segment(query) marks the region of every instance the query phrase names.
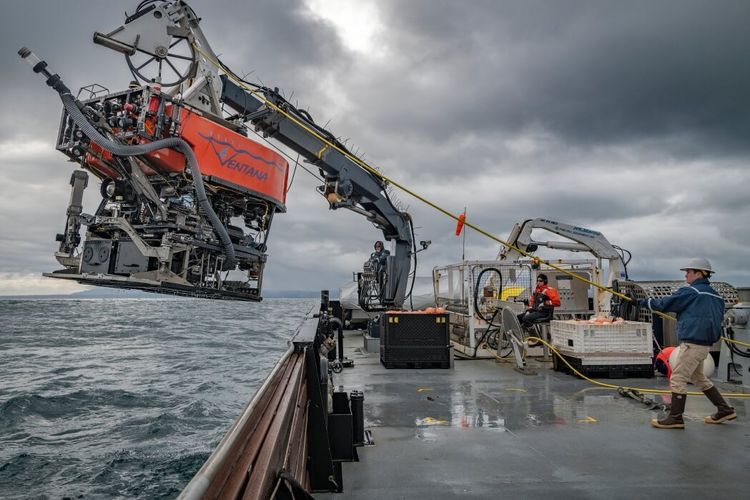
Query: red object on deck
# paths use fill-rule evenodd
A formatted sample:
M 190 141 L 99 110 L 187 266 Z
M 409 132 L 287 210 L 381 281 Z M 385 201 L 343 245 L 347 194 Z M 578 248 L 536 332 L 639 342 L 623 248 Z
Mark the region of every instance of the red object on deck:
M 676 347 L 667 347 L 662 349 L 656 357 L 655 361 L 660 361 L 666 366 L 667 372 L 667 378 L 669 379 L 671 378 L 672 370 L 669 361 L 670 356 Z

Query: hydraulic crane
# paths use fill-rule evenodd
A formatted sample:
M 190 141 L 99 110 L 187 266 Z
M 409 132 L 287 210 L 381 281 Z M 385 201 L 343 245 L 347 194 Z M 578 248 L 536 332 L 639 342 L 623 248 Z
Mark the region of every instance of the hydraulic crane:
M 624 281 L 628 279 L 626 271 L 627 262 L 624 256 L 625 251 L 611 244 L 602 233 L 591 229 L 542 218 L 526 220 L 515 225 L 507 239 L 511 246 L 503 246 L 497 255 L 497 260 L 510 261 L 517 261 L 522 255 L 518 250 L 528 253 L 533 253 L 542 246 L 552 249 L 590 253 L 598 259 L 600 269 L 602 259 L 608 260 L 608 274 L 606 280 L 600 284 L 606 287 L 616 286 L 616 281 Z M 545 230 L 566 238 L 569 241 L 536 241 L 531 238 L 533 229 Z M 597 304 L 597 311 L 609 310 L 612 294 L 604 292 L 597 288 L 594 292 L 594 299 Z
M 238 77 L 220 61 L 203 34 L 196 12 L 182 0 L 143 0 L 122 25 L 108 33 L 94 33 L 93 42 L 123 54 L 135 80 L 128 89 L 114 93 L 91 86 L 88 99 L 75 99 L 60 77 L 47 71 L 47 64 L 24 47 L 19 52 L 61 97 L 65 106 L 56 148 L 84 168 L 73 173 L 65 231 L 57 236 L 60 246 L 56 258 L 65 268 L 45 276 L 74 280 L 87 284 L 234 300 L 260 300 L 269 231 L 274 214 L 285 211 L 288 164 L 280 154 L 248 138 L 249 128 L 291 149 L 318 169 L 324 184 L 317 188 L 333 209 L 346 208 L 367 217 L 395 247 L 383 274 L 368 273 L 367 262 L 360 286 L 360 303 L 369 311 L 403 306 L 413 250 L 413 230 L 409 214 L 398 209 L 388 196 L 386 182 L 310 116 L 284 99 L 276 88 L 255 85 Z M 101 180 L 102 201 L 94 215 L 83 214 L 82 197 L 88 182 L 88 171 Z M 245 280 L 229 280 L 227 271 L 239 269 L 248 272 Z M 88 226 L 82 252 L 78 253 L 81 225 Z

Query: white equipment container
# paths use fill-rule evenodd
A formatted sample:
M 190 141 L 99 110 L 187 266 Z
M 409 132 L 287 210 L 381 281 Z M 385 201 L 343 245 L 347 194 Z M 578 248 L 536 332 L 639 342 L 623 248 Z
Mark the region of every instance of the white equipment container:
M 553 320 L 550 325 L 552 344 L 559 350 L 563 350 L 570 354 L 609 354 L 613 353 L 626 354 L 630 357 L 634 355 L 643 355 L 652 356 L 652 335 L 651 324 L 643 322 L 627 321 L 616 323 L 595 324 L 587 321 L 567 320 Z
M 585 321 L 568 320 L 564 321 L 556 320 L 550 323 L 551 344 L 570 362 L 585 375 L 594 375 L 618 377 L 625 376 L 653 376 L 652 361 L 653 352 L 652 341 L 651 323 L 629 321 L 602 324 Z

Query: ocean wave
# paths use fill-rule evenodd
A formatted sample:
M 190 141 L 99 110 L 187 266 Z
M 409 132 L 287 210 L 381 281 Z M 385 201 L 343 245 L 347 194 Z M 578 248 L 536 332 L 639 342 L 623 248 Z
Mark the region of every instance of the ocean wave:
M 36 394 L 23 394 L 12 397 L 0 406 L 0 427 L 11 425 L 31 416 L 38 416 L 49 420 L 63 418 L 74 418 L 87 411 L 104 407 L 124 408 L 143 407 L 153 406 L 159 404 L 154 396 L 137 394 L 121 390 L 109 390 L 97 389 L 86 391 L 80 390 L 66 394 L 47 396 Z
M 0 367 L 0 499 L 21 498 L 175 498 L 200 467 L 284 351 L 292 334 L 315 301 L 307 299 L 272 299 L 256 304 L 193 300 L 112 300 L 79 300 L 4 301 L 0 310 L 0 324 L 5 325 L 0 345 L 3 359 Z

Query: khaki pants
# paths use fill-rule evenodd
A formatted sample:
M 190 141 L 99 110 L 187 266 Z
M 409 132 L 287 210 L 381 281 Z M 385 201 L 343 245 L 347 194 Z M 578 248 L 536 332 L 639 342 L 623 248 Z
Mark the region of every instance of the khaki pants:
M 708 355 L 710 347 L 682 342 L 678 348 L 680 351 L 676 366 L 672 366 L 672 373 L 670 381 L 670 388 L 673 393 L 685 394 L 687 391 L 687 383 L 692 382 L 699 390 L 704 391 L 710 389 L 713 385 L 711 381 L 704 375 L 702 363 Z

